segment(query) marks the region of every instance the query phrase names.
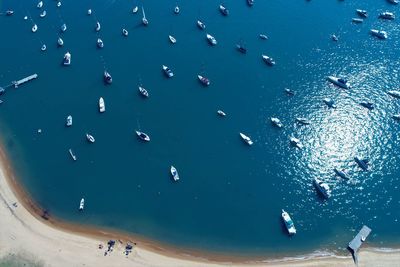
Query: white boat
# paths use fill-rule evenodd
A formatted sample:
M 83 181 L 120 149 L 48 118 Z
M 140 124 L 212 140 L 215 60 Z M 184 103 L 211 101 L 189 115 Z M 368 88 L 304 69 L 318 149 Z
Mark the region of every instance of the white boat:
M 387 39 L 388 37 L 388 36 L 387 32 L 379 30 L 373 29 L 371 29 L 370 32 L 372 35 L 378 37 L 380 39 Z
M 300 141 L 300 140 L 294 137 L 291 137 L 290 139 L 290 143 L 294 146 L 300 149 L 304 147 L 303 146 Z
M 367 18 L 368 15 L 366 10 L 358 9 L 356 9 L 356 12 L 360 17 Z
M 71 54 L 69 52 L 65 52 L 67 53 L 64 55 L 63 65 L 66 65 L 67 66 L 71 64 Z
M 178 41 L 172 36 L 170 35 L 168 36 L 171 43 L 174 44 Z
M 248 7 L 249 5 L 250 7 L 254 5 L 254 0 L 247 0 Z
M 328 75 L 327 80 L 330 82 L 340 87 L 345 89 L 349 89 L 351 87 L 349 82 L 346 80 L 342 78 L 340 78 L 333 76 L 329 76 Z
M 149 95 L 148 91 L 144 88 L 140 86 L 138 88 L 141 95 L 143 95 L 145 97 L 149 97 Z
M 281 216 L 284 222 L 286 227 L 289 234 L 292 235 L 296 234 L 296 229 L 292 220 L 288 213 L 284 210 L 282 208 L 282 212 Z
M 208 86 L 210 85 L 210 80 L 207 78 L 201 75 L 197 75 L 197 76 L 199 80 L 203 85 Z
M 206 27 L 204 23 L 202 21 L 198 20 L 197 21 L 197 25 L 200 29 L 204 30 Z
M 88 141 L 88 142 L 93 143 L 95 142 L 95 138 L 91 135 L 87 133 L 86 132 L 86 137 Z
M 317 178 L 316 177 L 313 181 L 315 186 L 322 195 L 327 199 L 330 197 L 331 197 L 331 190 L 328 184 Z
M 174 181 L 178 181 L 179 179 L 179 175 L 176 168 L 175 167 L 171 165 L 170 170 L 172 176 L 174 180 Z
M 388 2 L 392 4 L 396 5 L 400 2 L 397 0 L 387 0 Z
M 92 10 L 90 9 L 88 9 L 87 14 L 87 15 L 91 15 L 92 14 Z
M 36 24 L 34 24 L 32 28 L 32 32 L 36 32 L 38 28 Z
M 99 38 L 97 40 L 97 45 L 99 48 L 103 48 L 104 46 L 104 45 L 103 41 Z
M 400 114 L 396 114 L 392 116 L 395 120 L 400 120 Z
M 47 13 L 45 9 L 43 12 L 38 15 L 42 18 L 44 18 L 45 17 Z
M 96 22 L 95 31 L 98 32 L 99 32 L 101 28 L 101 26 L 99 22 L 99 21 Z
M 45 51 L 47 48 L 45 44 L 43 44 L 41 48 L 41 51 Z
M 105 69 L 103 76 L 104 80 L 107 84 L 111 84 L 112 82 L 112 77 Z
M 334 100 L 333 100 L 330 98 L 324 98 L 323 101 L 328 107 L 332 108 L 336 108 L 336 106 Z
M 37 5 L 37 8 L 42 8 L 43 6 L 43 1 L 39 1 Z
M 73 122 L 72 117 L 71 115 L 68 115 L 66 121 L 66 126 L 68 127 L 72 126 Z
M 12 10 L 6 10 L 6 12 L 5 12 L 7 16 L 10 16 L 14 14 L 14 11 Z
M 83 211 L 84 209 L 84 207 L 85 201 L 83 197 L 80 202 L 79 209 L 79 211 Z
M 28 16 L 24 16 L 24 18 L 22 19 L 27 20 L 28 18 Z
M 284 88 L 284 91 L 287 95 L 292 96 L 295 94 L 293 90 L 289 88 Z
M 179 14 L 180 10 L 179 6 L 176 6 L 174 9 L 174 13 L 177 14 Z
M 162 68 L 165 74 L 168 78 L 170 78 L 174 76 L 174 74 L 169 67 L 168 67 L 164 65 L 162 65 Z
M 267 40 L 268 39 L 267 35 L 263 34 L 259 34 L 259 37 L 264 40 Z
M 254 142 L 250 139 L 251 138 L 242 133 L 239 133 L 240 137 L 244 140 L 243 141 L 249 145 L 252 145 L 253 143 Z
M 61 7 L 62 4 L 61 1 L 58 1 L 56 5 L 57 7 Z
M 57 41 L 58 46 L 63 46 L 64 43 L 62 38 L 59 37 Z
M 398 90 L 391 90 L 387 92 L 390 96 L 398 98 L 400 98 L 400 91 Z
M 305 118 L 299 117 L 298 117 L 294 120 L 297 120 L 295 121 L 303 125 L 307 125 L 311 123 L 310 121 Z
M 347 173 L 344 169 L 340 170 L 336 168 L 334 168 L 334 170 L 335 174 L 342 178 L 343 179 L 348 180 L 351 178 L 349 178 Z
M 103 98 L 101 96 L 99 99 L 99 112 L 101 113 L 105 112 L 105 103 Z
M 61 32 L 65 32 L 67 29 L 67 27 L 65 23 L 63 23 L 60 28 L 61 30 Z
M 220 4 L 219 9 L 220 11 L 224 16 L 228 16 L 229 15 L 229 11 L 224 5 Z
M 223 117 L 227 115 L 226 114 L 225 112 L 221 110 L 217 110 L 217 114 Z
M 127 30 L 123 28 L 122 31 L 123 36 L 128 36 L 128 31 Z
M 211 45 L 215 45 L 217 44 L 217 40 L 211 35 L 207 33 L 206 36 L 207 39 Z
M 142 15 L 142 21 L 143 25 L 147 26 L 149 23 L 145 15 L 145 12 L 143 6 L 142 7 L 142 13 L 143 17 Z
M 277 63 L 273 60 L 274 59 L 266 55 L 262 54 L 262 58 L 266 64 L 269 64 L 267 65 L 272 66 L 276 64 Z
M 355 23 L 362 23 L 363 21 L 363 19 L 359 18 L 352 18 L 352 22 Z
M 332 40 L 336 42 L 340 39 L 334 34 L 332 34 L 331 37 Z
M 275 117 L 271 117 L 270 119 L 272 124 L 277 127 L 280 128 L 284 127 L 283 126 L 283 125 L 279 119 Z
M 71 157 L 75 162 L 77 159 L 76 155 L 73 153 L 72 149 L 69 149 L 69 153 Z
M 395 17 L 394 13 L 386 11 L 387 12 L 383 12 L 379 14 L 379 18 L 384 19 L 392 20 L 396 18 Z
M 145 141 L 149 142 L 150 141 L 150 137 L 145 133 L 140 131 L 136 131 L 137 136 L 142 140 Z
M 134 14 L 138 12 L 138 6 L 136 6 L 132 9 L 132 13 L 134 13 Z

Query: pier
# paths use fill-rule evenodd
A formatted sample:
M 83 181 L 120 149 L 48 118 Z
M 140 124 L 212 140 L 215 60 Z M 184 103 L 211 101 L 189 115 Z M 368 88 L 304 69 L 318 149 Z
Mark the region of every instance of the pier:
M 39 76 L 36 73 L 32 75 L 31 75 L 17 81 L 13 81 L 12 84 L 13 86 L 14 84 L 14 88 L 18 88 L 18 86 L 22 84 L 37 78 Z
M 371 230 L 370 228 L 364 225 L 360 231 L 358 233 L 348 245 L 348 248 L 352 254 L 355 264 L 358 265 L 358 257 L 357 253 L 361 246 L 368 236 L 370 234 Z

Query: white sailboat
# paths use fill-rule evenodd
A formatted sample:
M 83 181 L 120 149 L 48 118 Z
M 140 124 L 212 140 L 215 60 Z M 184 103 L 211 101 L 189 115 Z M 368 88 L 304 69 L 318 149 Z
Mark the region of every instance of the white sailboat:
M 105 103 L 103 98 L 101 96 L 99 99 L 99 112 L 101 113 L 105 112 Z

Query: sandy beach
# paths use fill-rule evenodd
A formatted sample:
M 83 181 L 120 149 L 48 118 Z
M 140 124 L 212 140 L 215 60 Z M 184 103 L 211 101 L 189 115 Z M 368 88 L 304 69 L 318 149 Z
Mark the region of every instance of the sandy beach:
M 3 151 L 1 155 L 0 182 L 0 262 L 12 262 L 16 259 L 23 261 L 28 266 L 152 266 L 183 266 L 187 267 L 204 266 L 314 266 L 355 266 L 351 257 L 312 257 L 307 259 L 255 262 L 232 262 L 226 261 L 218 262 L 187 255 L 182 255 L 157 248 L 152 249 L 139 242 L 129 255 L 125 255 L 126 242 L 117 240 L 113 250 L 104 255 L 107 248 L 107 241 L 112 238 L 112 234 L 86 236 L 81 233 L 74 233 L 69 229 L 62 229 L 62 226 L 56 225 L 46 221 L 32 210 L 27 210 L 33 208 L 28 199 L 24 198 L 16 188 L 15 180 L 10 165 L 6 160 Z M 400 258 L 400 251 L 384 252 L 368 248 L 361 251 L 359 266 L 399 266 Z M 100 250 L 99 244 L 103 246 Z

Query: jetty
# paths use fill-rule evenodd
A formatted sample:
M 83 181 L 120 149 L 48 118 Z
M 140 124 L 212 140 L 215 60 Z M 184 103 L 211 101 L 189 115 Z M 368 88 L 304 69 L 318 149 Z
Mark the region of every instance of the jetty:
M 18 86 L 22 84 L 37 78 L 39 76 L 36 74 L 37 73 L 33 74 L 22 79 L 15 81 L 12 82 L 12 85 L 15 87 L 13 88 L 18 88 Z
M 353 240 L 349 242 L 348 247 L 348 248 L 352 254 L 355 263 L 358 267 L 358 255 L 357 253 L 361 246 L 368 236 L 370 234 L 371 230 L 370 228 L 364 225 L 360 231 L 358 233 L 353 239 Z

